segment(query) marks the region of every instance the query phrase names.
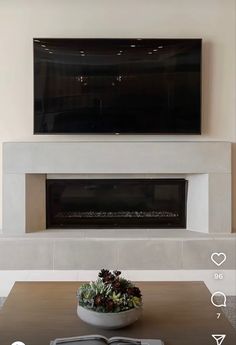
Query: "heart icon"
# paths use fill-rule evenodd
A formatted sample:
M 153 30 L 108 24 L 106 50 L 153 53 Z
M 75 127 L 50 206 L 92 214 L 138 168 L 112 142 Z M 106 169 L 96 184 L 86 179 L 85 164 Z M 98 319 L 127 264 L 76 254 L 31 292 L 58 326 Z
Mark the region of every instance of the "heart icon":
M 221 253 L 217 252 L 214 252 L 213 254 L 212 252 L 211 259 L 213 262 L 214 263 L 219 267 L 220 266 L 225 262 L 226 258 L 226 254 L 222 252 Z

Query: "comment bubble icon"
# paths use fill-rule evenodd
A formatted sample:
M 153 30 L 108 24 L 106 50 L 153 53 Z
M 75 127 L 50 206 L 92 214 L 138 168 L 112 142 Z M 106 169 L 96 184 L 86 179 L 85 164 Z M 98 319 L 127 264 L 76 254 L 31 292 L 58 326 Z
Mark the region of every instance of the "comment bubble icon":
M 226 307 L 226 300 L 227 300 L 226 296 L 223 292 L 219 291 L 215 292 L 214 292 L 211 297 L 211 302 L 214 306 L 218 308 L 222 307 Z

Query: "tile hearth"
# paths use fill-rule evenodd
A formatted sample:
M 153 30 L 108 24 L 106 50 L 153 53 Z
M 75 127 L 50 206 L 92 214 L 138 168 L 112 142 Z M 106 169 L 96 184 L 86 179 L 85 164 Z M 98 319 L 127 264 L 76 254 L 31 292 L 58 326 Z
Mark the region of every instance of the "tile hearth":
M 232 234 L 204 234 L 178 229 L 129 229 L 89 230 L 53 230 L 20 235 L 0 235 L 0 270 L 8 269 L 12 270 L 16 269 L 43 270 L 94 270 L 106 267 L 108 261 L 111 268 L 124 270 L 145 270 L 204 269 L 215 269 L 214 265 L 209 258 L 213 251 L 224 251 L 229 259 L 223 265 L 222 269 L 236 269 L 236 236 Z

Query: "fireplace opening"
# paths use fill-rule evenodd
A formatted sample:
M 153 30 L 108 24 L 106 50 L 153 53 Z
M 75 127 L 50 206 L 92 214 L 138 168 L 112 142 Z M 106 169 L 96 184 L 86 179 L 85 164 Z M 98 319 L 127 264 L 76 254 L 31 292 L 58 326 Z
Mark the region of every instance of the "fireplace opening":
M 46 221 L 48 229 L 53 228 L 131 228 L 186 228 L 186 205 L 187 183 L 186 179 L 48 179 L 46 182 Z

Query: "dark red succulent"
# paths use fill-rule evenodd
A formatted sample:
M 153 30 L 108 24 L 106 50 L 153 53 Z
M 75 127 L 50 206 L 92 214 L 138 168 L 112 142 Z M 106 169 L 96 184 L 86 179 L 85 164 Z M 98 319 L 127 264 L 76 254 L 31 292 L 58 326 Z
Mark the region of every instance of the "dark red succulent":
M 130 287 L 128 288 L 127 289 L 127 294 L 133 296 L 137 297 L 141 297 L 142 295 L 140 289 L 137 287 Z
M 121 284 L 119 280 L 120 279 L 117 279 L 113 282 L 112 286 L 114 289 L 114 290 L 118 292 L 118 290 L 119 292 L 121 288 Z
M 94 299 L 94 304 L 96 307 L 101 306 L 104 302 L 104 297 L 100 294 L 99 294 L 95 296 Z
M 136 297 L 141 297 L 142 295 L 140 289 L 137 287 L 133 287 L 133 295 Z
M 116 277 L 113 273 L 108 270 L 102 269 L 99 273 L 99 277 L 103 279 L 102 280 L 105 284 L 109 284 L 113 283 L 116 278 Z
M 116 270 L 112 272 L 115 273 L 113 274 L 117 277 L 121 275 L 121 271 Z
M 110 271 L 105 269 L 103 269 L 99 272 L 98 276 L 101 278 L 105 278 L 104 277 L 110 274 Z
M 114 310 L 114 305 L 115 305 L 112 299 L 107 299 L 105 303 L 105 305 L 106 311 L 111 312 Z

